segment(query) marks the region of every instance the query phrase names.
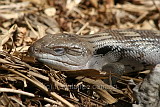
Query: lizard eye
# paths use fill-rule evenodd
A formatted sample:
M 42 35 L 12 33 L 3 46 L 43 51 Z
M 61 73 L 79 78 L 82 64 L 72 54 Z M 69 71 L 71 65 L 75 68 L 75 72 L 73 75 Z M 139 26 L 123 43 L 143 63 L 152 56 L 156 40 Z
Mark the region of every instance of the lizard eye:
M 56 55 L 63 55 L 65 53 L 65 49 L 63 48 L 54 48 L 54 50 L 53 50 Z

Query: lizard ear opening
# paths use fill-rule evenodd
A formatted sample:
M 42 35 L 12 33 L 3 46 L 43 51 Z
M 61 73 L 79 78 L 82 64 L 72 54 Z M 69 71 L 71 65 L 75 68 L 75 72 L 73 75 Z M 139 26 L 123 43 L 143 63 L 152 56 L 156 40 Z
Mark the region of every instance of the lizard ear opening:
M 67 53 L 73 56 L 79 56 L 83 54 L 83 53 L 82 49 L 78 48 L 69 48 L 67 51 Z

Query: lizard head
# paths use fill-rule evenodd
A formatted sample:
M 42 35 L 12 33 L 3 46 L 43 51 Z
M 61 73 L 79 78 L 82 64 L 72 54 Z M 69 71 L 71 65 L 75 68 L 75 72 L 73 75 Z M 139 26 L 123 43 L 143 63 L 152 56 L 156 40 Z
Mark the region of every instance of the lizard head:
M 58 70 L 72 70 L 83 69 L 87 68 L 87 64 L 89 60 L 93 54 L 93 50 L 88 42 L 80 38 L 76 35 L 68 34 L 64 33 L 60 33 L 60 34 L 51 35 L 47 35 L 33 43 L 30 47 L 28 51 L 30 55 L 34 57 L 41 62 L 52 68 L 54 68 Z

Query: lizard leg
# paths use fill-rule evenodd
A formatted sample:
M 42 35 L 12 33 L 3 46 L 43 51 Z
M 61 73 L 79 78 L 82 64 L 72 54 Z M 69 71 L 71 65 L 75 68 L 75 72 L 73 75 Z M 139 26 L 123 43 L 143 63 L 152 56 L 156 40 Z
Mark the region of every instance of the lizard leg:
M 125 70 L 125 66 L 123 64 L 116 62 L 115 63 L 111 63 L 107 64 L 102 67 L 102 71 L 104 71 L 108 73 L 109 74 L 109 78 L 108 79 L 104 79 L 104 82 L 111 84 L 115 84 L 116 82 L 120 77 L 120 76 L 124 74 Z

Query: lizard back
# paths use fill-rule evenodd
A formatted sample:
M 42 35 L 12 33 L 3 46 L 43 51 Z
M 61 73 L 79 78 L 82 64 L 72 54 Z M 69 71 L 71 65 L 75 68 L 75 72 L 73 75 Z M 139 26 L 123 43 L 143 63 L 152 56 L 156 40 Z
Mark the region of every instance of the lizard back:
M 159 31 L 145 30 L 104 30 L 106 31 L 90 35 L 85 35 L 81 37 L 83 38 L 93 45 L 94 51 L 95 49 L 95 54 L 107 54 L 108 52 L 114 54 L 114 57 L 123 58 L 123 57 L 128 58 L 136 59 L 137 60 L 151 64 L 156 64 L 160 63 L 160 33 Z

